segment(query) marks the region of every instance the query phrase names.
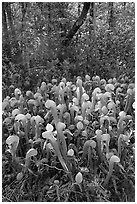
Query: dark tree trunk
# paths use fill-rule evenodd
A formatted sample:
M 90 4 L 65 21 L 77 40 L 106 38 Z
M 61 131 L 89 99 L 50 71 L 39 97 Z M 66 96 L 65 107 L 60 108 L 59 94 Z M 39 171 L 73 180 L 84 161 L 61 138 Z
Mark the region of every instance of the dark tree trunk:
M 108 15 L 109 26 L 110 30 L 112 30 L 113 32 L 115 25 L 115 18 L 114 13 L 113 2 L 109 2 L 109 12 L 108 10 L 109 16 Z
M 4 43 L 2 44 L 3 50 L 8 58 L 11 59 L 11 55 L 12 57 L 11 52 L 11 48 L 9 36 L 8 29 L 7 21 L 6 12 L 5 7 L 6 9 L 7 3 L 8 2 L 3 2 L 2 5 L 2 21 L 3 31 Z
M 88 11 L 90 7 L 90 3 L 89 2 L 85 2 L 83 8 L 82 12 L 80 16 L 74 24 L 72 28 L 68 33 L 66 36 L 64 41 L 62 41 L 62 45 L 64 46 L 68 46 L 70 44 L 71 40 L 75 34 L 84 22 L 86 18 Z
M 81 14 L 74 24 L 73 26 L 68 33 L 63 41 L 62 41 L 60 49 L 58 54 L 58 58 L 61 63 L 67 58 L 66 52 L 66 48 L 70 45 L 71 41 L 73 38 L 73 37 L 84 22 L 87 16 L 88 11 L 90 7 L 90 2 L 84 2 L 83 10 L 82 10 Z

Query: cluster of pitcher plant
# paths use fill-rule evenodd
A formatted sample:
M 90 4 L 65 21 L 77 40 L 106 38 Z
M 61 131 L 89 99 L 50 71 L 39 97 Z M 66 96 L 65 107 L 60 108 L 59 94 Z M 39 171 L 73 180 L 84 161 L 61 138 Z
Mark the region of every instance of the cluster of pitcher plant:
M 79 190 L 82 191 L 82 184 L 84 181 L 84 172 L 95 175 L 99 173 L 99 168 L 104 169 L 104 173 L 100 182 L 103 187 L 107 187 L 115 171 L 124 172 L 124 168 L 126 156 L 125 151 L 132 142 L 133 158 L 134 159 L 135 146 L 134 141 L 135 100 L 135 83 L 126 83 L 126 77 L 122 82 L 118 82 L 116 78 L 110 79 L 107 81 L 97 76 L 91 78 L 87 74 L 84 80 L 79 76 L 74 84 L 64 78 L 59 82 L 54 78 L 51 83 L 42 82 L 40 87 L 38 87 L 35 94 L 30 90 L 23 94 L 19 88 L 12 89 L 8 96 L 2 101 L 2 109 L 3 127 L 7 127 L 7 135 L 3 134 L 3 153 L 10 153 L 16 174 L 16 180 L 21 181 L 27 172 L 39 174 L 42 163 L 62 169 L 73 186 L 79 186 Z M 33 172 L 32 164 L 37 167 L 37 172 Z

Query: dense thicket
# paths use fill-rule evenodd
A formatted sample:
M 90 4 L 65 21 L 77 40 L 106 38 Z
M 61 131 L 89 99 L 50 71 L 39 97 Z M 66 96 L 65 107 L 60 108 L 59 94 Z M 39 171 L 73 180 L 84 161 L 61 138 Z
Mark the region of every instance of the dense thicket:
M 18 84 L 18 87 L 22 86 L 27 87 L 43 80 L 50 80 L 53 76 L 58 78 L 63 75 L 69 77 L 76 75 L 91 74 L 99 74 L 100 76 L 105 78 L 117 76 L 126 72 L 131 78 L 134 74 L 135 60 L 135 4 L 127 2 L 126 3 L 122 2 L 97 3 L 93 2 L 88 3 L 68 2 L 21 2 L 17 3 L 11 2 L 3 2 L 2 7 L 2 26 L 3 35 L 2 42 L 3 47 L 2 51 L 3 57 L 3 82 L 7 85 L 14 84 Z

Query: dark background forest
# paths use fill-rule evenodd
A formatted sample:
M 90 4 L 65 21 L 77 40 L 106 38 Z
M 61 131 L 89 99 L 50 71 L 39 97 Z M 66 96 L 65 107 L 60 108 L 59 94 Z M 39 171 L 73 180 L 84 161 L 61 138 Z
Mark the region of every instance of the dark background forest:
M 53 77 L 59 79 L 63 76 L 69 79 L 76 75 L 86 76 L 84 74 L 96 75 L 96 74 L 103 78 L 117 77 L 122 74 L 126 74 L 131 77 L 134 77 L 135 63 L 135 2 L 105 2 L 101 3 L 89 2 L 35 2 L 2 2 L 2 63 L 3 85 L 4 92 L 11 84 L 26 90 L 30 89 L 30 87 L 39 84 L 43 81 L 49 82 Z

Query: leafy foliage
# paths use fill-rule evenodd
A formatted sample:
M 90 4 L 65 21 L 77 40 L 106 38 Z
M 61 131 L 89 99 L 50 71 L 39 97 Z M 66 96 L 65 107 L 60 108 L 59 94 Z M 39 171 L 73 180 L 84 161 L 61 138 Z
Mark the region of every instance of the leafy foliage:
M 91 75 L 102 73 L 102 77 L 118 76 L 126 71 L 132 77 L 134 74 L 135 62 L 135 19 L 134 12 L 135 8 L 134 3 L 125 3 L 119 2 L 113 3 L 113 6 L 109 6 L 109 3 L 94 3 L 92 13 L 92 7 L 90 7 L 87 17 L 83 24 L 75 34 L 69 45 L 62 48 L 62 43 L 81 13 L 83 8 L 83 3 L 64 3 L 60 2 L 52 3 L 35 3 L 26 2 L 24 3 L 7 3 L 11 11 L 12 19 L 10 16 L 6 8 L 6 3 L 3 3 L 3 9 L 11 21 L 9 28 L 4 25 L 9 22 L 3 20 L 3 61 L 7 59 L 14 64 L 22 64 L 22 69 L 27 69 L 34 71 L 34 67 L 44 66 L 44 68 L 49 75 L 53 70 L 52 78 L 55 72 L 72 76 L 79 73 L 80 75 L 90 73 Z M 5 51 L 7 39 L 6 37 L 7 33 L 8 33 L 10 44 L 11 56 Z M 64 68 L 62 61 L 67 60 L 69 67 L 68 71 Z M 18 42 L 16 43 L 12 43 L 13 37 Z M 113 15 L 111 15 L 111 8 L 113 11 Z M 9 68 L 9 63 L 6 64 Z M 20 52 L 16 50 L 22 50 Z

